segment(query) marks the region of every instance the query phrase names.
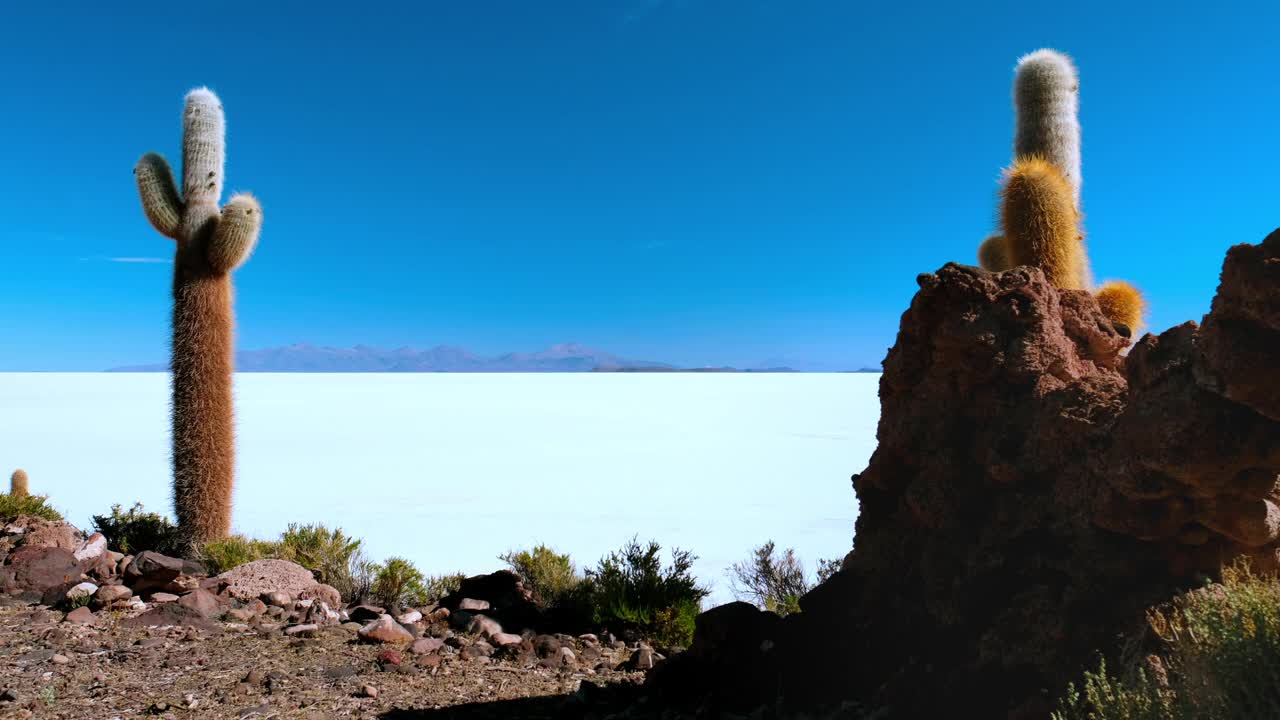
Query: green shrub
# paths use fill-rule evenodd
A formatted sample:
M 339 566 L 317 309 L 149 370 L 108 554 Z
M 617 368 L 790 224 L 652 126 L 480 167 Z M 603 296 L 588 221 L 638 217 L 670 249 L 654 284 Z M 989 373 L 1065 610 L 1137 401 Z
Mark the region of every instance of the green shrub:
M 1066 695 L 1060 706 L 1060 710 L 1051 716 L 1053 720 L 1171 720 L 1179 715 L 1173 713 L 1171 693 L 1160 688 L 1150 681 L 1144 671 L 1138 670 L 1131 681 L 1125 682 L 1108 674 L 1105 659 L 1101 659 L 1097 672 L 1085 671 L 1082 688 L 1077 689 L 1074 684 L 1069 685 Z
M 676 609 L 676 617 L 691 611 L 695 616 L 708 591 L 698 585 L 690 570 L 697 557 L 686 551 L 673 548 L 671 565 L 664 569 L 659 555 L 662 547 L 654 540 L 642 547 L 634 538 L 620 550 L 601 559 L 595 569 L 587 571 L 584 582 L 595 622 L 615 628 L 634 627 L 653 634 L 661 612 Z M 671 615 L 663 615 L 667 625 L 676 623 Z
M 437 576 L 429 576 L 423 581 L 424 593 L 424 604 L 438 601 L 442 598 L 459 589 L 462 582 L 467 576 L 462 573 L 454 573 Z
M 754 549 L 750 561 L 732 564 L 728 574 L 732 593 L 739 599 L 752 602 L 763 609 L 785 615 L 799 610 L 799 598 L 809 590 L 803 566 L 790 548 L 778 554 L 772 539 L 763 545 Z
M 166 517 L 156 513 L 144 511 L 142 503 L 135 503 L 127 512 L 119 505 L 113 505 L 110 515 L 93 515 L 94 529 L 104 535 L 110 548 L 125 554 L 134 554 L 149 550 L 168 555 L 181 554 L 182 546 L 177 527 Z
M 21 516 L 33 516 L 54 522 L 63 520 L 61 514 L 47 504 L 47 496 L 0 494 L 0 523 L 9 523 Z
M 835 559 L 819 559 L 816 573 L 817 579 L 816 584 L 823 584 L 843 568 L 844 558 L 837 558 Z
M 398 557 L 393 557 L 388 559 L 384 565 L 378 567 L 373 582 L 371 594 L 374 600 L 385 608 L 409 607 L 428 604 L 428 594 L 422 573 L 409 561 Z
M 312 571 L 319 582 L 327 584 L 338 590 L 342 597 L 350 600 L 359 599 L 368 592 L 371 565 L 363 553 L 360 540 L 345 535 L 340 528 L 330 530 L 322 524 L 312 524 L 300 525 L 291 523 L 280 539 L 280 557 L 298 564 Z
M 233 535 L 206 542 L 200 547 L 199 558 L 211 575 L 217 575 L 238 566 L 257 560 L 282 558 L 281 543 L 248 538 L 242 535 Z
M 696 619 L 701 607 L 695 602 L 682 602 L 675 606 L 661 610 L 655 614 L 651 629 L 651 639 L 660 645 L 669 648 L 675 647 L 682 648 L 688 648 L 692 643 Z
M 529 550 L 507 553 L 499 558 L 506 563 L 511 570 L 520 576 L 526 588 L 532 591 L 543 608 L 560 606 L 567 596 L 582 580 L 568 554 L 557 554 L 551 548 L 540 544 Z
M 1082 689 L 1070 686 L 1054 717 L 1058 720 L 1107 720 L 1160 718 L 1172 720 L 1280 717 L 1280 586 L 1275 577 L 1255 575 L 1243 561 L 1224 570 L 1222 582 L 1182 595 L 1171 604 L 1148 612 L 1148 624 L 1165 648 L 1157 658 L 1167 681 L 1158 683 L 1138 667 L 1116 676 L 1109 675 L 1103 662 L 1096 673 L 1085 673 Z

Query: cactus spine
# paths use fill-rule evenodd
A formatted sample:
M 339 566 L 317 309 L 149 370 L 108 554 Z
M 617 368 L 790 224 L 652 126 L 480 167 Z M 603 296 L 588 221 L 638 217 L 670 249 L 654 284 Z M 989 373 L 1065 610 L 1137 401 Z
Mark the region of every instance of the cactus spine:
M 220 211 L 218 205 L 223 186 L 225 122 L 221 102 L 208 88 L 199 88 L 186 95 L 183 119 L 183 176 L 181 196 L 174 185 L 174 176 L 163 156 L 152 153 L 142 156 L 134 170 L 145 216 L 158 232 L 177 241 L 173 286 L 172 343 L 172 452 L 174 509 L 187 541 L 193 544 L 229 535 L 234 474 L 234 440 L 232 388 L 234 318 L 232 308 L 233 291 L 229 273 L 245 261 L 257 242 L 263 216 L 257 201 L 247 194 L 234 195 Z
M 1087 285 L 1084 274 L 1084 252 L 1076 209 L 1069 182 L 1055 165 L 1036 156 L 1019 159 L 1007 172 L 1002 194 L 1001 219 L 1005 240 L 1004 246 L 1010 266 L 1029 265 L 1041 268 L 1052 285 L 1064 289 L 1084 289 Z
M 10 496 L 16 498 L 23 498 L 29 496 L 29 482 L 27 473 L 21 469 L 16 469 L 11 476 Z

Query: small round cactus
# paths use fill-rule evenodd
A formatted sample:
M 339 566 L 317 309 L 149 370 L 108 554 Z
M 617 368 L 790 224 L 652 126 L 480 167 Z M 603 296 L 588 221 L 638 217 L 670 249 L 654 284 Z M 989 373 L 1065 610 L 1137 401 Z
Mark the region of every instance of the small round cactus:
M 979 246 L 978 253 L 979 264 L 982 268 L 994 272 L 1001 272 L 1010 268 L 1009 257 L 1004 236 L 999 234 L 992 234 Z
M 1132 336 L 1136 336 L 1142 324 L 1147 304 L 1140 291 L 1129 283 L 1122 281 L 1107 281 L 1096 291 L 1095 296 L 1103 313 L 1114 323 L 1121 324 L 1129 329 Z
M 17 469 L 11 474 L 10 495 L 15 498 L 22 498 L 29 496 L 29 482 L 27 473 L 21 469 Z

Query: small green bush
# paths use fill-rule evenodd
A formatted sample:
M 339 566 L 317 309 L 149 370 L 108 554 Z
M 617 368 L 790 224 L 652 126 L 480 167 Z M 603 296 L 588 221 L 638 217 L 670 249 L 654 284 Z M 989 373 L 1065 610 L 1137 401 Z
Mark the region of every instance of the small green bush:
M 690 570 L 697 557 L 687 551 L 673 549 L 671 564 L 664 568 L 660 558 L 661 546 L 652 540 L 643 547 L 634 538 L 621 549 L 601 559 L 595 569 L 588 570 L 584 582 L 595 622 L 616 629 L 631 626 L 652 634 L 659 623 L 659 612 L 675 610 L 675 616 L 668 613 L 661 616 L 666 626 L 679 625 L 678 618 L 691 612 L 696 616 L 702 600 L 710 593 L 697 583 Z
M 776 550 L 775 543 L 771 540 L 753 550 L 750 561 L 734 564 L 729 571 L 731 591 L 738 599 L 752 602 L 763 609 L 785 615 L 799 610 L 799 600 L 809 589 L 803 566 L 790 548 L 779 554 Z
M 281 546 L 279 542 L 254 539 L 239 535 L 232 535 L 225 538 L 209 541 L 202 545 L 198 554 L 201 561 L 211 575 L 217 575 L 238 566 L 257 560 L 282 558 Z
M 35 495 L 22 495 L 0 494 L 0 523 L 9 523 L 21 516 L 33 516 L 52 521 L 61 521 L 63 518 L 61 514 L 47 504 L 47 496 Z
M 459 589 L 462 582 L 467 576 L 462 573 L 454 573 L 437 576 L 428 576 L 423 582 L 425 600 L 423 604 L 437 602 L 442 598 Z
M 396 556 L 388 559 L 384 565 L 378 567 L 373 583 L 371 594 L 376 602 L 388 609 L 424 605 L 429 602 L 427 589 L 424 583 L 425 578 L 419 570 L 408 560 Z
M 696 618 L 700 611 L 700 607 L 697 603 L 685 601 L 680 603 L 676 606 L 660 610 L 655 614 L 651 629 L 651 639 L 660 645 L 669 648 L 687 648 L 691 645 L 695 628 Z
M 180 554 L 183 548 L 177 528 L 168 518 L 159 514 L 145 511 L 141 503 L 135 503 L 128 511 L 124 511 L 121 505 L 113 505 L 110 515 L 93 515 L 94 529 L 104 535 L 110 548 L 125 554 L 134 554 L 148 550 L 168 555 Z
M 819 559 L 816 573 L 817 579 L 817 584 L 822 584 L 826 582 L 833 576 L 842 569 L 844 560 L 843 558 L 837 558 L 835 559 Z
M 520 576 L 526 588 L 532 592 L 543 607 L 557 607 L 582 580 L 568 554 L 558 554 L 548 547 L 540 544 L 531 550 L 511 551 L 500 557 L 514 573 Z
M 1054 720 L 1176 720 L 1280 717 L 1280 584 L 1275 577 L 1255 575 L 1243 560 L 1224 570 L 1222 581 L 1185 594 L 1167 606 L 1149 611 L 1148 624 L 1165 648 L 1158 657 L 1167 682 L 1157 682 L 1138 666 L 1118 675 L 1109 675 L 1104 661 L 1096 673 L 1085 672 L 1082 689 L 1070 685 Z
M 303 525 L 291 523 L 280 539 L 280 557 L 298 564 L 312 571 L 319 582 L 327 584 L 337 589 L 344 599 L 358 599 L 368 591 L 369 563 L 361 548 L 361 540 L 346 536 L 339 528 L 330 530 L 322 524 L 309 524 Z

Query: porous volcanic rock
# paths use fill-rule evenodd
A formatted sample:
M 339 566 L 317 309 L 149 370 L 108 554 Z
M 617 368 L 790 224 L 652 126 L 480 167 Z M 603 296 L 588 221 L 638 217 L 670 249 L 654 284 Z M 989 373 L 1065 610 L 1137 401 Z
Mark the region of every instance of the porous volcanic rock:
M 319 585 L 310 571 L 303 567 L 290 561 L 274 559 L 264 559 L 242 564 L 216 577 L 227 582 L 227 590 L 232 597 L 239 600 L 250 600 L 258 598 L 265 593 L 281 592 L 292 598 L 299 598 L 303 591 L 310 590 Z
M 1244 554 L 1263 570 L 1280 569 L 1280 384 L 1272 380 L 1280 367 L 1280 237 L 1278 230 L 1259 245 L 1240 245 L 1229 250 L 1214 306 L 1201 327 L 1192 322 L 1138 340 L 1126 357 L 1128 328 L 1108 322 L 1088 292 L 1054 289 L 1037 268 L 1019 267 L 999 274 L 953 264 L 918 278 L 919 288 L 884 363 L 877 448 L 866 471 L 852 478 L 859 505 L 855 547 L 836 576 L 801 599 L 801 610 L 771 629 L 769 622 L 741 619 L 712 633 L 705 617 L 688 656 L 653 678 L 671 688 L 700 688 L 740 706 L 777 702 L 791 708 L 854 701 L 892 717 L 1045 717 L 1067 684 L 1141 624 L 1144 609 L 1220 573 L 1222 565 Z M 722 671 L 734 663 L 776 668 L 771 682 L 747 672 L 740 681 Z

